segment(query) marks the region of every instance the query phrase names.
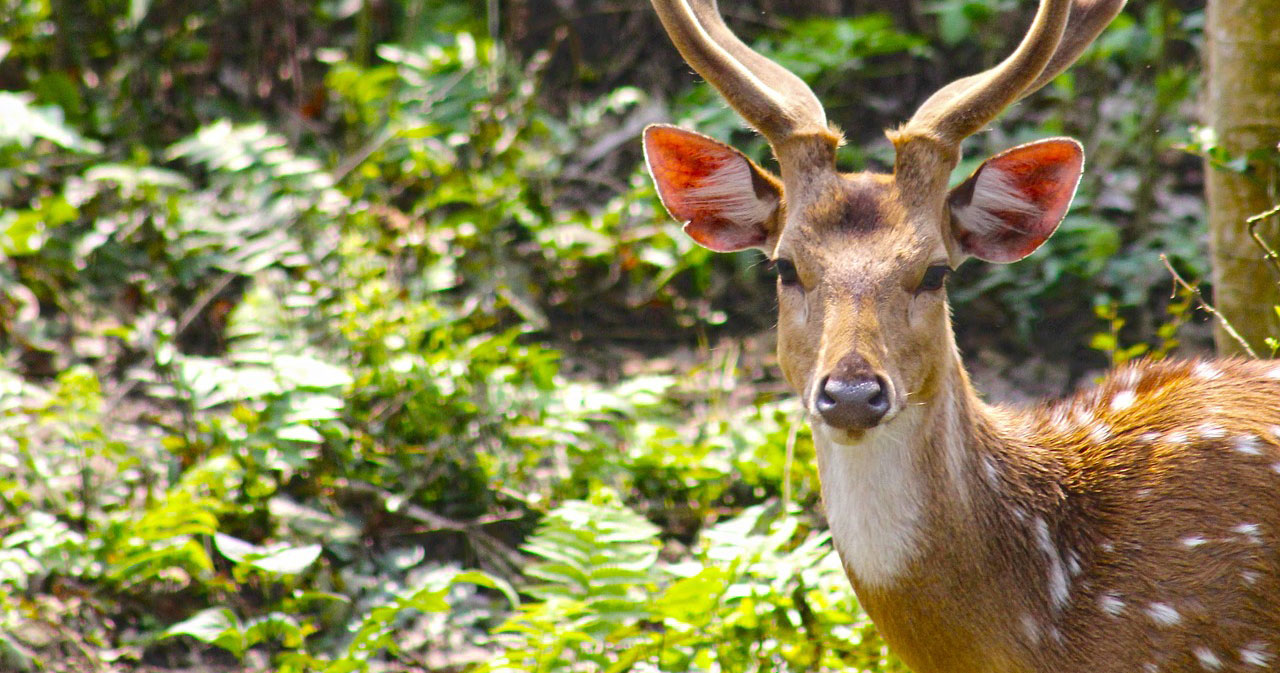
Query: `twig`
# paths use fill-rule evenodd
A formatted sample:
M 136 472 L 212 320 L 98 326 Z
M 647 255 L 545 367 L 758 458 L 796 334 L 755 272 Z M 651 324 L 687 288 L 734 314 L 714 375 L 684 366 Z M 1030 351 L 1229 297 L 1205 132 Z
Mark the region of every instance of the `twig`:
M 1264 252 L 1264 258 L 1276 273 L 1280 276 L 1280 256 L 1261 236 L 1258 232 L 1258 226 L 1271 217 L 1280 215 L 1280 203 L 1274 207 L 1246 219 L 1250 235 Z
M 467 536 L 478 550 L 488 550 L 497 570 L 509 580 L 520 577 L 523 560 L 518 552 L 496 537 L 482 530 L 480 525 L 505 520 L 500 518 L 467 522 L 455 520 L 430 511 L 425 508 L 410 502 L 402 502 L 397 508 L 387 510 L 425 524 L 429 531 L 447 531 L 461 533 Z M 347 481 L 344 487 L 347 491 L 375 496 L 385 509 L 388 503 L 399 499 L 395 494 L 368 483 L 357 481 Z
M 1198 288 L 1192 286 L 1173 268 L 1166 255 L 1162 253 L 1160 258 L 1176 282 L 1193 295 L 1204 310 L 1210 313 L 1219 323 L 1227 334 L 1235 340 L 1252 358 L 1257 359 L 1257 355 L 1247 342 L 1235 329 L 1228 320 L 1224 317 L 1210 304 L 1206 301 Z
M 206 289 L 193 304 L 186 309 L 178 320 L 174 335 L 182 335 L 213 300 L 217 298 L 240 274 L 232 272 L 226 272 L 211 286 Z

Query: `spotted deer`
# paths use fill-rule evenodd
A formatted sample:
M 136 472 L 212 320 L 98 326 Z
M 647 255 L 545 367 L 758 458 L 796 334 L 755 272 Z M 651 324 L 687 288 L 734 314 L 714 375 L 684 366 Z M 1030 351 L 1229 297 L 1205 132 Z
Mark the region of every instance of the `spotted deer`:
M 1083 147 L 1071 138 L 1051 138 L 1008 149 L 988 159 L 967 179 L 947 189 L 963 140 L 1068 67 L 1121 9 L 1124 0 L 1042 0 L 1033 23 L 1013 53 L 990 70 L 955 81 L 928 98 L 908 122 L 888 133 L 896 152 L 893 174 L 839 173 L 834 162 L 840 139 L 813 93 L 799 78 L 746 46 L 725 26 L 714 0 L 652 0 L 659 18 L 684 59 L 771 145 L 780 173 L 775 176 L 726 144 L 673 126 L 653 125 L 643 135 L 647 163 L 664 205 L 697 243 L 716 251 L 760 248 L 777 269 L 779 363 L 809 413 L 832 537 L 857 596 L 894 651 L 917 673 L 1262 671 L 1280 667 L 1280 363 L 1234 360 L 1140 362 L 1114 371 L 1092 390 L 1029 408 L 990 405 L 975 394 L 955 345 L 945 290 L 947 275 L 968 256 L 1006 264 L 1030 255 L 1056 229 L 1073 196 L 1083 168 Z

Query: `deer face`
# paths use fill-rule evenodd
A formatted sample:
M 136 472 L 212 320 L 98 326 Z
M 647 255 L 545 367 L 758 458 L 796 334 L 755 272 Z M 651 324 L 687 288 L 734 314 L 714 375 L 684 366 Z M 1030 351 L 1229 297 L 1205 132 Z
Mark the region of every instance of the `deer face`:
M 755 247 L 769 255 L 778 275 L 778 353 L 783 372 L 816 421 L 825 424 L 840 443 L 855 443 L 866 430 L 888 423 L 909 404 L 929 401 L 954 358 L 941 357 L 954 348 L 944 283 L 953 268 L 970 255 L 1001 263 L 1020 259 L 1036 249 L 1054 230 L 1066 210 L 1081 173 L 1082 153 L 1077 142 L 1057 138 L 1018 147 L 993 157 L 953 190 L 936 179 L 927 182 L 906 171 L 893 175 L 814 171 L 798 184 L 786 185 L 731 148 L 706 137 L 672 127 L 654 126 L 645 133 L 646 158 L 665 205 L 698 243 L 723 252 Z
M 878 424 L 887 423 L 913 398 L 922 394 L 936 376 L 931 367 L 944 360 L 932 354 L 951 343 L 943 285 L 952 263 L 945 238 L 937 227 L 915 227 L 906 221 L 906 212 L 890 176 L 854 174 L 833 179 L 826 199 L 797 208 L 790 214 L 772 256 L 778 275 L 778 346 L 780 365 L 791 386 L 800 394 L 815 421 L 821 421 L 840 433 L 855 435 Z

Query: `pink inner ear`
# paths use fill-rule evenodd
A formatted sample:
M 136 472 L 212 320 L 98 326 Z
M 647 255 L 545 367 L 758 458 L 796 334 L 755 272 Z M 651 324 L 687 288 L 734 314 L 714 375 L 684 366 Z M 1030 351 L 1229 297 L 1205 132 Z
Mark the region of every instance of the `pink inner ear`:
M 646 161 L 664 205 L 674 218 L 685 222 L 684 229 L 696 242 L 714 251 L 725 252 L 763 246 L 768 242 L 770 225 L 779 200 L 777 186 L 737 150 L 702 135 L 674 127 L 655 125 L 646 129 L 644 139 Z
M 1012 262 L 1030 255 L 1054 232 L 1067 210 L 1078 185 L 1083 165 L 1083 150 L 1075 140 L 1056 138 L 1015 147 L 989 159 L 967 180 L 952 191 L 949 200 L 956 239 L 967 253 L 987 261 Z

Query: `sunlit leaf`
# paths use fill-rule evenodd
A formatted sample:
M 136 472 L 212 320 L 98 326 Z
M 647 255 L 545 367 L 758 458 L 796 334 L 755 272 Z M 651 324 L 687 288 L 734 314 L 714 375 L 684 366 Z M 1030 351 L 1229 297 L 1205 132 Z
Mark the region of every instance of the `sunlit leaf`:
M 31 94 L 0 91 L 0 145 L 11 143 L 28 146 L 37 138 L 47 140 L 69 150 L 90 153 L 102 152 L 102 146 L 98 143 L 83 137 L 65 123 L 62 110 L 52 106 L 37 106 L 33 104 L 34 98 Z
M 321 552 L 321 546 L 316 544 L 288 548 L 273 552 L 254 559 L 250 563 L 255 567 L 268 572 L 282 574 L 297 574 L 309 567 L 318 559 Z

